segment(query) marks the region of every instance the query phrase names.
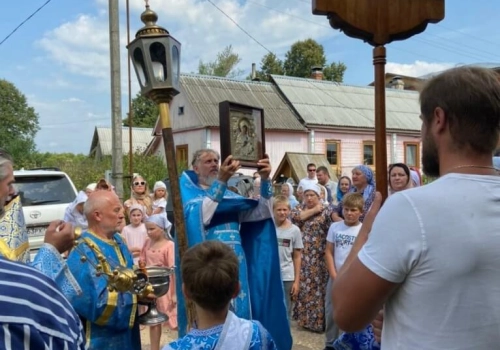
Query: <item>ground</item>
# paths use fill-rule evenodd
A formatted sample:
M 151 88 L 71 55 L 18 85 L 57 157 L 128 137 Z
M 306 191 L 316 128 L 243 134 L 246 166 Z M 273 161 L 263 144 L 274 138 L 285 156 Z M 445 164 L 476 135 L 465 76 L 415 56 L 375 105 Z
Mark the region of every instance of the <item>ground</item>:
M 324 333 L 314 333 L 300 329 L 296 325 L 293 321 L 291 326 L 294 343 L 292 350 L 319 350 L 324 348 Z M 162 344 L 165 344 L 177 338 L 177 332 L 170 331 L 164 329 L 161 341 Z M 149 333 L 147 328 L 141 332 L 142 345 L 142 350 L 150 350 L 150 346 Z

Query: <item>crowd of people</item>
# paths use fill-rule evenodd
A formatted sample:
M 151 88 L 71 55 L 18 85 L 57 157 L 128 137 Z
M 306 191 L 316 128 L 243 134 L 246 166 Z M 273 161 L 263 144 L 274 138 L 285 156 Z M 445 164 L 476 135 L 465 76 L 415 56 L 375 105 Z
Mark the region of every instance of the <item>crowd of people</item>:
M 111 276 L 118 276 L 119 268 L 137 269 L 137 265 L 175 268 L 168 294 L 157 300 L 158 309 L 169 316 L 164 326 L 178 331 L 179 339 L 167 345 L 161 344 L 162 324 L 150 327 L 151 349 L 197 349 L 290 350 L 293 343 L 290 330 L 290 319 L 306 330 L 325 334 L 325 349 L 494 349 L 500 341 L 497 275 L 500 270 L 498 251 L 500 244 L 498 205 L 500 178 L 493 154 L 498 145 L 500 126 L 500 84 L 493 72 L 478 68 L 464 67 L 452 69 L 430 79 L 421 93 L 422 129 L 422 161 L 424 173 L 438 179 L 424 186 L 419 172 L 399 162 L 388 166 L 389 196 L 382 208 L 382 195 L 376 191 L 373 170 L 365 165 L 356 166 L 349 175 L 332 182 L 327 168 L 307 164 L 308 176 L 300 181 L 296 190 L 288 183 L 282 184 L 280 194 L 274 194 L 270 176 L 272 169 L 267 155 L 258 162 L 258 181 L 251 198 L 242 197 L 228 188 L 227 182 L 242 166 L 231 156 L 221 161 L 218 153 L 208 148 L 196 151 L 190 169 L 182 174 L 180 184 L 189 249 L 181 257 L 172 237 L 165 209 L 168 198 L 165 183 L 157 181 L 150 195 L 148 183 L 139 175 L 132 180 L 131 198 L 122 203 L 109 183 L 102 180 L 80 192 L 61 220 L 49 224 L 44 242 L 33 262 L 22 264 L 5 259 L 15 257 L 1 244 L 0 273 L 0 317 L 3 321 L 0 336 L 6 348 L 103 349 L 140 350 L 139 302 L 146 303 L 157 297 L 129 289 L 112 288 L 100 271 L 107 269 Z M 12 158 L 0 150 L 0 211 L 6 216 L 6 203 L 15 198 Z

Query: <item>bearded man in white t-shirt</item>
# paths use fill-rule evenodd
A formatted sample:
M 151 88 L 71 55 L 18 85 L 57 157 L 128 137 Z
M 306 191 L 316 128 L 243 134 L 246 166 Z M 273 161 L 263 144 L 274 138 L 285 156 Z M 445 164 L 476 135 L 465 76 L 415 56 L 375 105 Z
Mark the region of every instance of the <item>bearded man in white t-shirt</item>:
M 400 192 L 390 197 L 372 222 L 382 200 L 379 193 L 351 252 L 333 287 L 334 318 L 340 328 L 347 331 L 361 330 L 374 319 L 378 312 L 384 307 L 384 319 L 381 343 L 384 350 L 497 349 L 500 343 L 500 174 L 492 165 L 492 154 L 498 142 L 500 121 L 500 83 L 494 71 L 471 67 L 461 67 L 446 71 L 428 81 L 420 96 L 422 127 L 422 162 L 425 175 L 440 178 L 425 186 Z

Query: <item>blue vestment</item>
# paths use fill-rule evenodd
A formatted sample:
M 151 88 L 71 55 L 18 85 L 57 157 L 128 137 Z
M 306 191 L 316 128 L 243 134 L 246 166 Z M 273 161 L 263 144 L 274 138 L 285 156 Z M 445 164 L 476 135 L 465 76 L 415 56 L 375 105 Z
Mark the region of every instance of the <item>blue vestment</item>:
M 276 232 L 269 208 L 254 199 L 249 199 L 227 190 L 227 185 L 217 180 L 206 190 L 198 186 L 197 174 L 192 171 L 185 171 L 181 177 L 180 184 L 186 227 L 187 242 L 189 247 L 209 239 L 218 239 L 231 246 L 235 251 L 240 261 L 240 275 L 241 291 L 231 304 L 231 309 L 238 317 L 260 321 L 269 332 L 276 343 L 278 350 L 290 350 L 292 346 L 292 339 L 286 309 L 283 288 L 281 281 L 281 273 Z M 186 311 L 181 289 L 182 282 L 177 284 L 179 337 L 184 336 L 187 328 Z M 203 200 L 207 197 L 218 203 L 215 212 L 209 224 L 205 226 L 203 222 Z M 270 181 L 261 181 L 261 200 L 264 201 L 272 196 L 272 189 Z M 260 211 L 267 211 L 267 219 L 256 221 L 245 222 L 245 216 L 252 221 L 251 214 Z M 177 274 L 180 280 L 178 244 L 176 244 L 176 258 Z
M 141 350 L 137 308 L 137 296 L 129 292 L 109 291 L 107 280 L 104 276 L 96 276 L 95 266 L 98 262 L 95 254 L 85 243 L 81 243 L 72 250 L 68 257 L 67 262 L 69 269 L 76 280 L 82 291 L 81 295 L 69 295 L 68 297 L 72 305 L 83 321 L 89 350 L 99 349 L 114 350 Z M 82 235 L 82 240 L 91 240 L 106 258 L 112 269 L 119 266 L 133 268 L 133 259 L 124 242 L 119 234 L 115 234 L 112 239 L 106 240 L 86 230 Z M 89 261 L 81 262 L 81 251 Z
M 336 350 L 380 350 L 380 345 L 375 339 L 372 326 L 368 325 L 364 330 L 358 332 L 348 333 L 343 333 L 334 343 L 333 348 Z
M 229 310 L 225 323 L 208 329 L 202 330 L 194 328 L 185 336 L 165 346 L 162 350 L 182 350 L 186 349 L 195 350 L 211 350 L 215 349 L 224 350 L 277 350 L 277 346 L 266 329 L 257 321 L 250 321 L 238 318 Z

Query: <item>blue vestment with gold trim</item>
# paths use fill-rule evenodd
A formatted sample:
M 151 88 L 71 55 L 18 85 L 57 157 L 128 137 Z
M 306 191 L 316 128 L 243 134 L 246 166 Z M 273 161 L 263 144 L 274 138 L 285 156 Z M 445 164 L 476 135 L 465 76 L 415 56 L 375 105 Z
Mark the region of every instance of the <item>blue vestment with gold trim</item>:
M 269 331 L 279 350 L 290 350 L 292 346 L 292 339 L 286 310 L 278 251 L 277 237 L 273 220 L 268 208 L 260 206 L 258 200 L 245 198 L 227 189 L 227 184 L 215 180 L 211 187 L 206 190 L 198 186 L 198 179 L 196 173 L 192 171 L 185 171 L 181 177 L 180 184 L 186 227 L 187 242 L 190 247 L 206 240 L 217 239 L 231 246 L 240 260 L 240 275 L 241 291 L 231 304 L 231 309 L 238 317 L 260 321 L 263 326 Z M 177 283 L 179 337 L 184 336 L 187 328 L 186 310 L 182 292 L 180 288 L 183 283 Z M 218 203 L 215 213 L 207 227 L 203 223 L 203 200 L 206 196 Z M 240 223 L 242 217 L 247 213 L 264 208 L 268 213 L 267 219 Z M 272 184 L 268 181 L 261 181 L 261 197 L 268 199 L 272 197 Z M 176 257 L 177 275 L 180 280 L 178 244 L 176 244 Z
M 69 269 L 83 292 L 79 295 L 67 295 L 72 305 L 82 320 L 90 350 L 104 349 L 109 350 L 141 350 L 139 327 L 137 313 L 137 295 L 127 292 L 109 291 L 107 281 L 104 276 L 96 276 L 95 266 L 99 263 L 95 254 L 86 244 L 80 243 L 77 248 L 73 249 L 68 257 L 67 262 Z M 91 240 L 105 257 L 112 269 L 119 266 L 133 268 L 133 259 L 126 245 L 119 234 L 115 234 L 112 239 L 108 240 L 99 237 L 91 232 L 87 231 L 82 234 L 82 240 Z M 81 262 L 82 251 L 88 261 Z

